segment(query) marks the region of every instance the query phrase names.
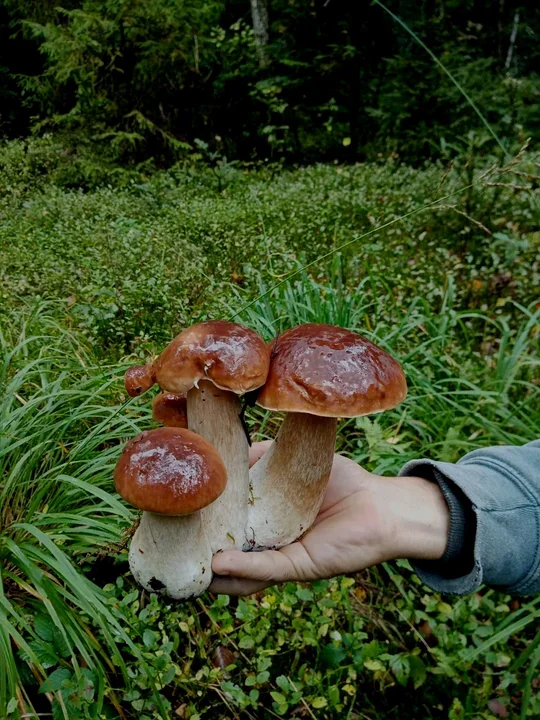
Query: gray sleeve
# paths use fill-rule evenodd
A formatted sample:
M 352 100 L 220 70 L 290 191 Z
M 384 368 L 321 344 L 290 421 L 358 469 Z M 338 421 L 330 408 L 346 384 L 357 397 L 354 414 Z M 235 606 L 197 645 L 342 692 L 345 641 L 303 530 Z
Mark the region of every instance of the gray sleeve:
M 415 569 L 424 582 L 434 590 L 444 593 L 462 595 L 473 592 L 483 583 L 513 593 L 526 595 L 540 592 L 540 440 L 521 447 L 503 446 L 477 450 L 466 455 L 456 464 L 426 460 L 417 460 L 407 463 L 400 472 L 400 476 L 422 476 L 439 483 L 449 505 L 451 516 L 449 544 L 453 549 L 454 568 L 462 568 L 458 575 L 449 571 L 448 556 L 437 562 L 415 564 Z

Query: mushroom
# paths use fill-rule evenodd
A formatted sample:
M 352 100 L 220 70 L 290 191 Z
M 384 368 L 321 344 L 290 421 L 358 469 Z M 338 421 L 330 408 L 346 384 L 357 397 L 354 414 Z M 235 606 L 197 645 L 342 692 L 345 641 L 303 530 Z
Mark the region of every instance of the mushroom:
M 186 429 L 168 427 L 142 432 L 128 443 L 115 468 L 114 478 L 116 490 L 129 503 L 143 512 L 141 521 L 132 539 L 129 555 L 129 564 L 134 577 L 145 588 L 179 600 L 198 595 L 205 591 L 211 582 L 211 563 L 212 555 L 206 527 L 200 511 L 216 500 L 225 490 L 227 479 L 226 470 L 215 448 L 205 439 Z
M 152 363 L 147 365 L 133 366 L 127 370 L 124 377 L 124 383 L 126 391 L 130 397 L 135 397 L 145 392 L 155 384 L 155 376 Z
M 326 489 L 332 466 L 338 417 L 354 417 L 383 411 L 395 407 L 405 398 L 407 390 L 405 377 L 400 364 L 387 353 L 368 340 L 348 330 L 328 325 L 307 324 L 290 329 L 279 336 L 273 342 L 269 374 L 265 385 L 258 395 L 257 404 L 266 409 L 287 413 L 275 440 L 265 455 L 252 468 L 250 474 L 251 494 L 246 535 L 249 541 L 244 549 L 278 548 L 293 542 L 309 529 L 317 515 Z
M 187 415 L 187 403 L 185 395 L 160 392 L 154 398 L 152 404 L 152 416 L 154 421 L 164 426 L 171 427 L 188 428 Z
M 244 545 L 249 495 L 248 438 L 243 424 L 241 403 L 238 396 L 257 389 L 265 383 L 268 372 L 270 351 L 263 339 L 254 331 L 238 324 L 224 321 L 208 321 L 190 327 L 175 338 L 154 363 L 156 380 L 164 391 L 187 395 L 187 409 L 188 427 L 207 439 L 217 449 L 226 467 L 228 479 L 227 487 L 222 496 L 202 513 L 211 534 L 210 542 L 213 553 L 223 549 L 242 549 Z

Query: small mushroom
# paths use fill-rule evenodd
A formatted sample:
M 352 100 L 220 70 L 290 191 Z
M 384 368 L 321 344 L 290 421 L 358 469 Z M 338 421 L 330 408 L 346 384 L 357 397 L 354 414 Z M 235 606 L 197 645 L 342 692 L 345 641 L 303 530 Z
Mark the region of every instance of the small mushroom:
M 210 542 L 213 553 L 223 549 L 241 549 L 244 545 L 249 493 L 248 441 L 241 416 L 242 410 L 239 396 L 261 387 L 266 380 L 269 366 L 269 348 L 261 337 L 254 331 L 238 324 L 224 321 L 209 321 L 191 326 L 173 340 L 154 363 L 156 379 L 163 391 L 187 395 L 187 415 L 189 428 L 209 440 L 219 453 L 227 470 L 228 481 L 226 490 L 216 503 L 202 512 L 211 535 Z
M 251 496 L 246 534 L 248 543 L 244 549 L 278 548 L 293 542 L 309 529 L 318 514 L 332 468 L 338 417 L 350 418 L 379 412 L 395 407 L 406 397 L 407 388 L 402 366 L 386 352 L 368 340 L 348 330 L 328 325 L 305 324 L 286 331 L 273 341 L 270 369 L 266 383 L 258 395 L 257 404 L 266 409 L 287 413 L 276 438 L 269 450 L 250 470 Z
M 160 392 L 154 397 L 152 405 L 152 416 L 154 421 L 164 426 L 171 427 L 188 428 L 187 415 L 187 403 L 185 395 Z
M 132 539 L 129 555 L 130 568 L 136 580 L 147 590 L 161 593 L 176 599 L 183 599 L 199 595 L 207 589 L 212 579 L 211 564 L 212 555 L 208 535 L 208 529 L 200 511 L 215 501 L 225 490 L 227 479 L 226 470 L 215 448 L 205 439 L 186 429 L 168 427 L 143 432 L 128 443 L 116 466 L 114 476 L 116 490 L 129 503 L 143 512 L 141 521 Z
M 124 383 L 126 391 L 130 397 L 135 397 L 144 393 L 155 384 L 155 376 L 152 363 L 147 365 L 133 366 L 127 370 L 124 377 Z

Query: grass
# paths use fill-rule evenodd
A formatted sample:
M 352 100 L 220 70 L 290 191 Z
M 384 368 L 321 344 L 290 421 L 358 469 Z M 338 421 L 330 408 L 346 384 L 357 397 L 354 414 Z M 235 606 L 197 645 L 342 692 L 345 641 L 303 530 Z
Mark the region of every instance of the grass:
M 415 171 L 389 163 L 349 168 L 322 166 L 278 173 L 230 171 L 219 192 L 210 173 L 179 169 L 120 187 L 102 187 L 87 193 L 63 189 L 24 168 L 18 154 L 16 166 L 3 167 L 0 239 L 2 278 L 0 386 L 0 707 L 9 718 L 53 713 L 55 718 L 268 717 L 494 718 L 487 704 L 496 698 L 513 716 L 536 717 L 540 711 L 537 687 L 540 639 L 534 634 L 540 605 L 487 591 L 451 601 L 427 590 L 405 562 L 308 586 L 288 584 L 244 600 L 208 596 L 177 606 L 138 590 L 128 572 L 125 548 L 135 515 L 112 493 L 112 470 L 123 441 L 151 423 L 147 398 L 126 401 L 121 376 L 127 360 L 153 354 L 183 325 L 209 316 L 235 316 L 267 337 L 298 322 L 328 322 L 355 329 L 391 350 L 404 363 L 411 390 L 405 405 L 375 418 L 341 423 L 338 449 L 376 472 L 394 473 L 410 458 L 429 456 L 452 461 L 476 447 L 536 440 L 540 419 L 538 372 L 539 312 L 534 290 L 538 283 L 538 212 L 532 192 L 486 185 L 459 196 L 461 214 L 447 208 L 409 216 L 305 271 L 302 265 L 463 183 L 457 165 L 444 176 L 438 166 Z M 249 418 L 257 437 L 273 436 L 279 420 L 274 415 L 253 409 Z M 529 172 L 535 159 L 523 154 L 518 172 Z M 275 288 L 293 268 L 299 272 Z
M 103 707 L 106 673 L 127 676 L 127 668 L 118 644 L 119 639 L 138 651 L 100 589 L 80 572 L 76 564 L 89 555 L 120 544 L 122 533 L 134 517 L 110 492 L 110 477 L 116 458 L 118 441 L 138 429 L 136 424 L 115 401 L 116 372 L 92 369 L 86 348 L 41 311 L 22 326 L 15 345 L 1 337 L 2 362 L 0 375 L 3 392 L 0 410 L 0 504 L 2 511 L 0 542 L 3 590 L 0 601 L 1 648 L 3 661 L 0 665 L 0 707 L 16 706 L 23 714 L 34 707 L 37 693 L 61 689 L 51 678 L 56 677 L 75 688 L 85 687 L 87 701 L 95 704 L 96 718 Z M 67 693 L 59 693 L 52 709 L 67 719 L 74 717 Z M 32 671 L 20 685 L 20 662 Z M 109 687 L 109 701 L 119 704 Z M 39 335 L 32 332 L 39 324 Z

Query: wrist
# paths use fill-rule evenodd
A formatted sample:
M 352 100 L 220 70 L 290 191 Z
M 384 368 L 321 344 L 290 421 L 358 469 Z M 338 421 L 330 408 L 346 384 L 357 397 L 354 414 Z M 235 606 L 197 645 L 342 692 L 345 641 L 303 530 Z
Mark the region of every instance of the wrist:
M 401 477 L 397 478 L 380 478 L 385 484 L 380 486 L 384 494 L 388 520 L 388 556 L 393 559 L 403 558 L 421 560 L 439 560 L 444 553 L 448 542 L 450 526 L 450 511 L 443 494 L 437 483 L 418 477 Z

